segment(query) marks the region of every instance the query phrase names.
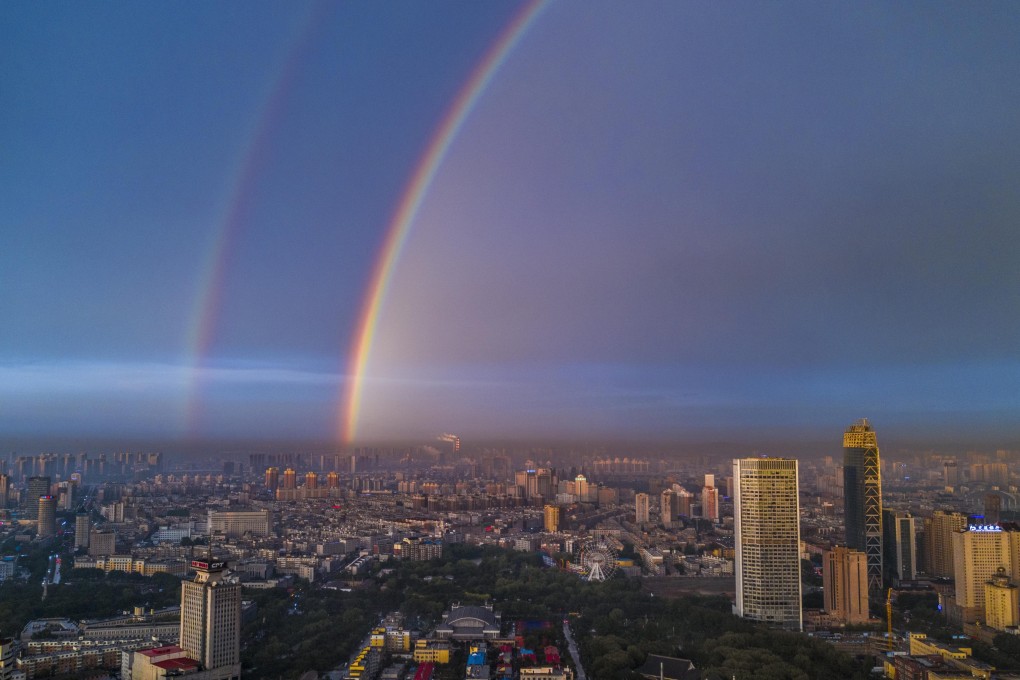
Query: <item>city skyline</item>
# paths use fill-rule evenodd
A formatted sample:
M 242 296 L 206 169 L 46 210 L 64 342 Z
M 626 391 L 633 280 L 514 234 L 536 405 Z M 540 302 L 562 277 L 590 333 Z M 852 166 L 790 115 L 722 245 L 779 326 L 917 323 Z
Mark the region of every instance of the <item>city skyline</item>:
M 0 52 L 9 81 L 0 115 L 0 233 L 0 310 L 8 329 L 0 341 L 0 439 L 94 441 L 304 440 L 331 444 L 426 439 L 451 430 L 474 440 L 686 441 L 787 453 L 786 444 L 812 446 L 857 417 L 869 416 L 896 445 L 1011 448 L 1020 424 L 1020 307 L 1015 270 L 1020 88 L 1012 37 L 1020 23 L 1016 6 L 746 4 L 739 12 L 705 5 L 591 3 L 583 14 L 564 2 L 474 5 L 441 2 L 367 7 L 318 3 L 192 6 L 116 3 L 103 8 L 6 3 Z

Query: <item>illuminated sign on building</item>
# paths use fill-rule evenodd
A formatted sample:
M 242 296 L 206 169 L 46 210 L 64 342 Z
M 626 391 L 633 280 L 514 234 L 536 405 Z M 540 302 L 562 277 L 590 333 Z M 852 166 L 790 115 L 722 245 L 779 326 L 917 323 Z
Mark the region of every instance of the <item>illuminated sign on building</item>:
M 968 528 L 969 531 L 978 532 L 1000 532 L 1003 530 L 998 525 L 990 524 L 983 524 L 981 525 L 969 525 Z

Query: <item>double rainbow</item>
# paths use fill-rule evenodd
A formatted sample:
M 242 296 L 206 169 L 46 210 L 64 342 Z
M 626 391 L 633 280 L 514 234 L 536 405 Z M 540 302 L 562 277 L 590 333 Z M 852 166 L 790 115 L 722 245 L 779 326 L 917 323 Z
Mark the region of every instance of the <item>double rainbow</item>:
M 338 416 L 340 442 L 348 445 L 355 436 L 362 399 L 365 374 L 380 315 L 397 262 L 423 200 L 445 156 L 463 124 L 509 54 L 542 10 L 546 0 L 529 0 L 503 29 L 475 67 L 449 107 L 419 160 L 390 221 L 364 297 L 352 341 Z M 240 158 L 239 169 L 202 270 L 188 344 L 190 359 L 183 429 L 190 435 L 196 435 L 199 423 L 204 365 L 214 338 L 230 256 L 243 224 L 274 125 L 283 107 L 305 51 L 300 48 L 308 43 L 308 34 L 316 28 L 318 11 L 310 11 L 291 37 L 286 57 L 269 81 L 270 86 L 259 113 L 254 117 L 255 127 Z
M 416 216 L 442 162 L 458 132 L 502 64 L 544 7 L 542 0 L 533 0 L 526 4 L 503 30 L 472 72 L 442 119 L 410 179 L 386 231 L 386 236 L 375 264 L 354 336 L 353 350 L 350 354 L 341 406 L 339 439 L 344 446 L 352 443 L 356 435 L 363 394 L 364 379 L 381 313 L 395 268 Z

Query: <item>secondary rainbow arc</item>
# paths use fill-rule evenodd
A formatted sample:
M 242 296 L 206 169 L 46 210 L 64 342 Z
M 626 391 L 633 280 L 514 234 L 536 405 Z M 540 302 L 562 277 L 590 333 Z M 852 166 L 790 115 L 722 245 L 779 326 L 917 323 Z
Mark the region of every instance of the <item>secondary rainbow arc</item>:
M 353 350 L 350 354 L 342 399 L 339 437 L 342 444 L 349 445 L 355 439 L 361 407 L 365 376 L 381 313 L 396 266 L 417 214 L 443 160 L 463 124 L 503 63 L 545 6 L 544 0 L 532 0 L 521 9 L 502 31 L 470 74 L 437 127 L 407 184 L 387 229 L 379 255 L 375 262 L 354 335 Z
M 195 306 L 193 310 L 188 341 L 189 360 L 182 428 L 187 435 L 196 435 L 199 425 L 203 376 L 206 360 L 213 343 L 217 321 L 221 311 L 223 294 L 232 251 L 242 230 L 249 205 L 254 199 L 255 185 L 267 154 L 273 128 L 283 109 L 299 67 L 311 34 L 320 22 L 323 5 L 310 4 L 305 16 L 295 24 L 276 67 L 266 80 L 267 85 L 243 149 L 238 158 L 238 165 L 225 202 L 221 218 L 217 223 L 211 243 L 201 268 Z

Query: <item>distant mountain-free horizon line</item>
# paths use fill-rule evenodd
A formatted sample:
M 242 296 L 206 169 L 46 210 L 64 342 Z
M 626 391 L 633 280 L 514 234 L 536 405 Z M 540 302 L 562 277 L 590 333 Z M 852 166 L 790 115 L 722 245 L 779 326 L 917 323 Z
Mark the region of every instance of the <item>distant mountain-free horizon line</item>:
M 529 449 L 544 450 L 550 454 L 569 453 L 576 455 L 636 455 L 640 456 L 729 458 L 761 455 L 807 457 L 841 456 L 843 448 L 840 428 L 830 437 L 789 435 L 781 438 L 773 436 L 754 438 L 747 432 L 729 438 L 537 436 L 462 438 L 461 455 L 467 457 L 488 450 L 521 453 Z M 395 451 L 432 445 L 444 446 L 437 436 L 377 438 L 344 445 L 321 438 L 307 437 L 249 438 L 233 436 L 210 436 L 202 438 L 74 435 L 0 435 L 0 457 L 47 452 L 108 452 L 117 450 L 160 451 L 170 455 L 211 455 L 230 456 L 287 451 L 314 454 L 338 454 L 366 449 Z M 1002 438 L 907 436 L 886 435 L 883 428 L 876 426 L 884 457 L 935 452 L 950 455 L 973 452 L 1020 451 L 1020 437 Z

